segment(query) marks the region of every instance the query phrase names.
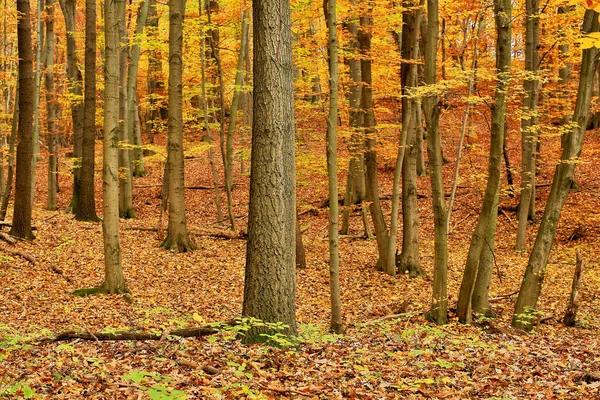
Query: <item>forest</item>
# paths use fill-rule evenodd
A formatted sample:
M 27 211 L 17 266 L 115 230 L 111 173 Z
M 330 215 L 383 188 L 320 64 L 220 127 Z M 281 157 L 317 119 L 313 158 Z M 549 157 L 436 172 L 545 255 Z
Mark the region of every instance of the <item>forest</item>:
M 600 210 L 600 0 L 277 0 L 3 0 L 0 10 L 0 398 L 97 399 L 600 399 Z

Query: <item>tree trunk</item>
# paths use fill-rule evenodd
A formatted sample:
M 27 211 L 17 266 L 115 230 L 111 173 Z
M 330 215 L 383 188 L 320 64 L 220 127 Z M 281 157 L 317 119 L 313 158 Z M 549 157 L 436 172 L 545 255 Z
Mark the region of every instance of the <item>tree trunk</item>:
M 150 143 L 154 143 L 154 137 L 157 133 L 161 126 L 159 109 L 161 106 L 158 98 L 159 94 L 158 92 L 162 85 L 159 79 L 162 69 L 161 57 L 157 54 L 158 50 L 154 49 L 149 51 L 148 62 L 148 88 L 147 86 L 148 100 L 146 126 L 146 132 Z M 147 34 L 149 38 L 154 37 L 158 35 L 158 24 L 159 20 L 156 8 L 156 0 L 149 0 L 149 8 L 147 20 Z
M 47 128 L 46 141 L 48 149 L 48 175 L 47 204 L 48 210 L 55 211 L 57 206 L 58 165 L 58 138 L 55 129 L 56 101 L 54 90 L 54 24 L 54 0 L 46 0 L 46 43 L 45 78 L 46 100 L 46 112 Z
M 18 101 L 18 141 L 16 159 L 16 179 L 13 224 L 9 235 L 25 239 L 33 239 L 31 220 L 32 207 L 31 200 L 32 190 L 31 179 L 33 147 L 32 139 L 33 133 L 33 103 L 34 93 L 33 70 L 33 58 L 30 11 L 30 5 L 28 0 L 17 0 L 17 11 L 20 15 L 17 24 L 19 66 Z
M 18 118 L 19 110 L 18 99 L 19 95 L 18 86 L 17 87 L 16 96 L 11 127 L 11 132 L 9 140 L 7 179 L 7 183 L 4 189 L 0 209 L 0 220 L 4 222 L 6 215 L 9 201 L 13 185 L 14 169 L 15 147 L 18 125 Z
M 498 203 L 496 203 L 492 212 L 491 220 L 488 226 L 480 256 L 478 267 L 477 276 L 475 281 L 472 299 L 472 308 L 477 314 L 492 318 L 494 315 L 489 303 L 489 293 L 495 260 L 494 249 L 495 251 L 495 236 L 497 223 L 498 207 Z
M 362 56 L 361 65 L 362 90 L 361 105 L 364 112 L 364 119 L 363 124 L 366 137 L 365 142 L 365 163 L 366 169 L 365 174 L 367 200 L 370 202 L 370 211 L 373 221 L 376 237 L 378 252 L 378 260 L 375 267 L 378 270 L 383 271 L 387 264 L 388 236 L 385 220 L 379 198 L 378 171 L 376 148 L 377 143 L 375 125 L 376 125 L 373 107 L 372 93 L 371 48 L 372 11 L 370 7 L 359 17 L 360 27 L 358 34 L 358 39 Z
M 84 88 L 82 154 L 82 158 L 80 178 L 80 194 L 78 198 L 79 203 L 75 210 L 75 216 L 78 221 L 98 221 L 99 219 L 96 214 L 95 199 L 95 155 L 96 121 L 95 115 L 96 111 L 96 38 L 97 40 L 96 27 L 97 13 L 95 0 L 86 0 L 86 4 L 85 61 L 85 84 Z
M 307 266 L 305 253 L 301 229 L 297 212 L 296 215 L 296 254 L 296 267 L 298 268 L 305 269 Z
M 136 104 L 137 77 L 140 55 L 140 41 L 138 37 L 143 33 L 143 29 L 146 23 L 150 0 L 144 0 L 139 8 L 134 37 L 134 42 L 131 49 L 131 60 L 129 66 L 127 77 L 127 105 L 126 109 L 128 113 L 127 122 L 127 138 L 132 147 L 130 154 L 130 163 L 132 171 L 132 175 L 136 177 L 141 177 L 146 175 L 143 161 L 141 136 L 136 135 L 136 123 L 139 119 Z
M 71 112 L 73 128 L 73 155 L 74 159 L 73 174 L 73 191 L 71 203 L 67 210 L 77 215 L 77 210 L 81 188 L 81 172 L 83 131 L 84 107 L 82 101 L 83 91 L 82 80 L 82 75 L 77 65 L 77 52 L 75 36 L 76 16 L 76 0 L 59 0 L 60 6 L 65 20 L 67 52 L 67 75 L 69 83 L 69 92 L 71 96 Z
M 579 87 L 573 119 L 575 125 L 568 134 L 561 156 L 561 161 L 556 167 L 550 193 L 536 238 L 518 296 L 511 326 L 527 331 L 531 330 L 535 322 L 535 309 L 541 290 L 550 252 L 554 239 L 561 212 L 571 187 L 577 158 L 581 152 L 593 87 L 593 77 L 598 49 L 592 48 L 583 50 Z M 585 16 L 583 28 L 583 32 L 598 32 L 598 13 L 587 9 Z
M 254 91 L 249 214 L 248 219 L 248 233 L 243 310 L 243 315 L 267 322 L 281 322 L 287 326 L 282 333 L 296 335 L 295 298 L 296 287 L 295 274 L 295 166 L 293 72 L 291 42 L 290 1 L 256 0 L 253 4 Z M 248 342 L 266 341 L 260 334 L 273 329 L 257 327 L 249 331 L 244 340 Z
M 539 85 L 538 69 L 539 59 L 539 5 L 538 0 L 526 0 L 526 40 L 525 61 L 526 79 L 524 83 L 523 116 L 521 121 L 522 137 L 521 189 L 518 216 L 518 226 L 515 250 L 523 250 L 525 246 L 528 220 L 535 216 L 535 169 L 536 149 L 538 141 L 537 112 Z
M 579 248 L 576 251 L 576 266 L 573 279 L 572 286 L 571 294 L 569 299 L 569 303 L 565 314 L 563 319 L 563 323 L 567 326 L 575 326 L 577 313 L 579 304 L 579 297 L 580 283 L 582 274 L 583 264 Z
M 221 201 L 221 195 L 219 187 L 218 173 L 216 167 L 213 140 L 209 123 L 209 117 L 206 92 L 206 85 L 205 66 L 206 54 L 204 34 L 204 24 L 201 18 L 200 34 L 201 38 L 200 42 L 201 74 L 202 103 L 203 107 L 203 118 L 206 132 L 205 135 L 211 145 L 209 149 L 209 160 L 212 174 L 215 197 L 215 202 L 217 213 L 217 222 L 221 225 L 223 221 L 223 217 Z M 202 0 L 199 0 L 199 15 L 202 16 Z
M 490 227 L 495 218 L 493 210 L 497 207 L 501 178 L 502 156 L 505 130 L 507 93 L 509 86 L 509 78 L 511 62 L 511 42 L 512 38 L 511 19 L 511 0 L 495 0 L 495 15 L 497 38 L 496 68 L 498 72 L 497 83 L 495 94 L 495 102 L 492 112 L 491 140 L 488 170 L 488 180 L 484 196 L 483 203 L 478 222 L 472 236 L 458 298 L 457 311 L 459 322 L 464 323 L 470 323 L 472 306 L 471 301 L 478 270 L 479 262 Z
M 349 222 L 352 206 L 361 205 L 365 235 L 370 238 L 371 234 L 367 216 L 367 207 L 361 204 L 366 200 L 365 171 L 364 155 L 365 141 L 362 129 L 364 124 L 364 111 L 361 106 L 362 90 L 362 76 L 361 71 L 360 48 L 358 40 L 358 25 L 354 16 L 344 24 L 349 34 L 349 41 L 348 45 L 350 54 L 345 57 L 349 68 L 349 76 L 351 81 L 348 93 L 349 109 L 349 124 L 352 132 L 349 145 L 350 159 L 347 178 L 346 193 L 344 199 L 344 208 L 342 220 L 341 234 L 349 234 Z M 353 7 L 357 6 L 356 0 L 352 0 Z
M 327 129 L 326 146 L 329 200 L 329 260 L 330 282 L 331 316 L 330 330 L 341 335 L 344 331 L 342 319 L 342 314 L 340 290 L 339 243 L 338 230 L 339 224 L 338 203 L 337 160 L 337 130 L 338 108 L 338 44 L 337 31 L 336 0 L 326 0 L 324 4 L 324 13 L 326 17 L 328 32 L 328 62 L 330 75 L 329 80 L 329 108 L 327 120 Z
M 119 133 L 119 196 L 119 216 L 126 219 L 135 218 L 135 211 L 133 207 L 132 176 L 128 135 L 127 130 L 128 122 L 127 77 L 128 43 L 128 38 L 126 22 L 126 0 L 116 0 L 118 5 L 119 33 L 120 37 L 119 68 L 119 121 L 118 125 Z
M 184 0 L 169 0 L 169 7 L 170 22 L 169 27 L 169 70 L 168 93 L 168 138 L 167 142 L 168 160 L 168 187 L 169 209 L 168 229 L 167 236 L 160 246 L 166 249 L 174 249 L 180 252 L 186 252 L 196 250 L 196 245 L 192 240 L 187 229 L 185 207 L 184 168 L 183 143 L 183 113 L 182 84 L 183 56 L 182 52 L 183 40 Z
M 104 8 L 105 61 L 104 104 L 103 149 L 103 230 L 105 269 L 105 281 L 100 287 L 100 291 L 112 294 L 127 292 L 121 261 L 121 253 L 119 239 L 118 158 L 119 126 L 119 58 L 120 46 L 119 41 L 120 35 L 119 24 L 119 4 L 115 1 L 105 1 Z
M 427 318 L 434 321 L 438 324 L 447 324 L 447 310 L 448 306 L 447 285 L 448 244 L 447 237 L 447 214 L 445 202 L 442 169 L 443 158 L 442 154 L 441 135 L 439 128 L 440 105 L 438 95 L 433 93 L 424 96 L 423 102 L 428 138 L 428 144 L 427 148 L 429 161 L 430 176 L 432 187 L 432 196 L 434 219 L 434 263 L 432 305 Z M 424 51 L 425 60 L 424 71 L 425 85 L 436 85 L 437 56 L 437 45 L 439 33 L 439 21 L 438 0 L 427 0 L 427 24 Z
M 211 49 L 211 53 L 216 63 L 218 72 L 219 86 L 220 114 L 220 130 L 219 139 L 223 165 L 224 165 L 224 179 L 226 192 L 228 215 L 231 228 L 233 231 L 237 231 L 233 208 L 232 190 L 233 188 L 232 168 L 233 146 L 233 131 L 231 134 L 227 133 L 227 138 L 225 138 L 225 114 L 224 91 L 224 86 L 223 71 L 217 42 L 213 33 L 215 30 L 211 28 L 211 35 L 209 35 L 209 41 Z M 207 4 L 207 14 L 209 26 L 211 23 L 211 5 Z M 220 36 L 217 34 L 217 38 Z
M 40 137 L 40 114 L 39 110 L 41 83 L 42 66 L 45 62 L 46 58 L 44 40 L 44 21 L 42 18 L 42 12 L 44 12 L 45 4 L 45 0 L 38 0 L 37 15 L 37 34 L 36 45 L 34 86 L 33 105 L 34 114 L 32 144 L 32 157 L 31 161 L 32 165 L 31 170 L 31 202 L 33 207 L 35 195 L 36 171 L 37 163 L 40 156 L 39 135 Z

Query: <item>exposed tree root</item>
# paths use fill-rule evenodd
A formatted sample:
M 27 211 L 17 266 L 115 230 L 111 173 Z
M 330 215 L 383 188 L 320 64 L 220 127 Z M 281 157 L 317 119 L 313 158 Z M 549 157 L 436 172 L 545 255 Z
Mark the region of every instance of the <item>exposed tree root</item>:
M 0 246 L 0 251 L 8 253 L 12 255 L 20 256 L 29 262 L 33 265 L 35 265 L 36 261 L 35 257 L 31 254 L 26 252 L 12 249 L 2 246 Z

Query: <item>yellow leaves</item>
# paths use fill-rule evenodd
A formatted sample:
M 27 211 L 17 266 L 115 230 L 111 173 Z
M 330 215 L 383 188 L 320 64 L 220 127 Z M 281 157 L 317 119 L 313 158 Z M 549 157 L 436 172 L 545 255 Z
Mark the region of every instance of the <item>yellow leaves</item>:
M 201 324 L 204 324 L 205 322 L 204 318 L 197 313 L 193 313 L 193 317 L 192 315 L 193 320 Z
M 597 12 L 600 12 L 600 0 L 569 0 L 568 3 L 570 5 L 581 5 L 587 9 L 591 9 Z
M 578 39 L 579 44 L 581 49 L 588 49 L 593 47 L 600 48 L 600 32 L 591 32 L 593 33 L 589 33 L 582 37 Z

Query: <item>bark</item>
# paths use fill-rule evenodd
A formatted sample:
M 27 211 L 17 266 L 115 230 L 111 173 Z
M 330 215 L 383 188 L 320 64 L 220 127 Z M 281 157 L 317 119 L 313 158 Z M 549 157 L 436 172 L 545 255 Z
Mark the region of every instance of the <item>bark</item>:
M 448 299 L 447 294 L 447 272 L 448 254 L 447 231 L 447 214 L 445 202 L 442 169 L 443 159 L 441 141 L 441 134 L 439 128 L 440 105 L 438 94 L 430 93 L 423 98 L 423 105 L 428 135 L 428 144 L 427 148 L 429 161 L 429 166 L 432 189 L 432 198 L 434 218 L 434 265 L 432 303 L 427 318 L 434 321 L 438 324 L 447 324 Z M 437 45 L 439 33 L 439 21 L 438 0 L 427 0 L 427 26 L 425 30 L 424 51 L 425 60 L 424 71 L 425 85 L 436 85 L 437 55 Z
M 224 179 L 226 192 L 228 216 L 231 228 L 235 232 L 237 229 L 233 209 L 232 188 L 233 190 L 232 168 L 233 146 L 233 131 L 231 134 L 227 133 L 227 139 L 225 131 L 225 115 L 224 88 L 223 71 L 220 56 L 218 49 L 218 42 L 215 38 L 219 38 L 218 30 L 211 29 L 211 33 L 208 38 L 211 50 L 211 54 L 216 63 L 218 72 L 219 88 L 220 112 L 220 126 L 219 139 L 220 147 L 224 169 Z M 208 23 L 211 24 L 211 5 L 207 4 L 207 11 Z M 224 141 L 227 140 L 227 144 Z
M 513 317 L 512 326 L 527 331 L 532 330 L 535 320 L 535 310 L 542 286 L 549 256 L 554 239 L 561 212 L 571 187 L 575 166 L 581 150 L 586 126 L 585 125 L 589 112 L 593 87 L 593 77 L 598 49 L 592 48 L 583 50 L 579 87 L 572 121 L 576 123 L 569 133 L 562 152 L 560 161 L 556 168 L 550 192 L 533 248 L 530 255 L 526 271 L 522 282 Z M 598 32 L 598 13 L 587 9 L 585 16 L 583 28 L 584 32 Z
M 575 326 L 577 313 L 579 304 L 579 295 L 581 276 L 582 276 L 583 262 L 579 248 L 576 251 L 576 266 L 574 274 L 569 302 L 566 312 L 563 319 L 563 323 L 567 326 Z
M 83 131 L 83 123 L 84 115 L 82 75 L 77 65 L 77 52 L 75 36 L 76 26 L 76 0 L 59 0 L 60 6 L 65 20 L 67 52 L 67 74 L 69 85 L 69 92 L 71 96 L 71 113 L 73 129 L 73 155 L 74 159 L 73 172 L 73 191 L 71 203 L 68 209 L 72 213 L 77 214 L 77 208 L 79 204 L 79 198 L 81 190 L 81 174 Z
M 536 149 L 538 142 L 537 111 L 539 87 L 538 67 L 539 61 L 539 5 L 538 0 L 526 0 L 526 35 L 525 68 L 527 78 L 524 83 L 523 116 L 521 122 L 522 136 L 521 140 L 522 150 L 520 203 L 519 203 L 517 236 L 515 250 L 523 250 L 525 246 L 528 220 L 535 218 L 535 169 Z
M 217 213 L 217 222 L 222 225 L 223 219 L 221 196 L 219 185 L 218 176 L 215 159 L 213 140 L 209 123 L 209 117 L 206 92 L 206 77 L 205 73 L 206 57 L 206 53 L 204 35 L 204 24 L 201 19 L 200 31 L 201 41 L 200 39 L 201 76 L 202 84 L 201 82 L 203 113 L 203 118 L 206 132 L 205 135 L 211 145 L 209 149 L 209 160 L 211 168 L 215 198 L 215 202 Z M 199 0 L 199 15 L 202 16 L 202 0 Z
M 370 202 L 370 211 L 375 231 L 378 253 L 378 260 L 375 269 L 383 271 L 387 264 L 388 236 L 386 224 L 379 199 L 378 170 L 376 149 L 377 139 L 376 125 L 373 107 L 372 93 L 371 50 L 371 33 L 372 25 L 371 4 L 369 7 L 359 19 L 360 27 L 358 34 L 358 39 L 362 56 L 361 65 L 361 76 L 363 86 L 361 96 L 361 106 L 364 111 L 364 119 L 363 123 L 365 136 L 365 163 L 366 169 L 365 174 L 367 200 Z
M 169 0 L 169 57 L 168 106 L 168 132 L 167 147 L 169 215 L 167 236 L 160 246 L 166 249 L 173 249 L 179 252 L 186 252 L 196 250 L 196 245 L 191 238 L 187 228 L 185 206 L 183 139 L 183 113 L 182 84 L 183 56 L 182 52 L 183 40 L 184 0 Z
M 288 327 L 281 333 L 296 334 L 295 299 L 296 285 L 295 274 L 295 166 L 293 75 L 291 40 L 290 1 L 256 0 L 253 5 L 254 92 L 249 214 L 248 219 L 248 234 L 243 309 L 243 315 L 267 322 L 281 322 Z M 254 327 L 243 340 L 249 342 L 266 341 L 261 333 L 269 329 Z
M 160 102 L 158 98 L 160 96 L 159 92 L 163 86 L 159 79 L 162 71 L 162 63 L 157 49 L 149 51 L 148 64 L 148 81 L 147 85 L 148 101 L 147 111 L 148 115 L 146 121 L 146 132 L 150 143 L 154 143 L 154 138 L 161 126 L 160 115 L 159 109 L 161 108 Z M 159 20 L 156 8 L 156 0 L 149 0 L 149 8 L 147 20 L 147 33 L 149 38 L 153 37 L 158 35 L 158 24 Z
M 559 55 L 559 59 L 561 62 L 561 66 L 559 69 L 559 82 L 560 88 L 559 95 L 561 98 L 561 104 L 560 108 L 561 116 L 561 125 L 567 125 L 571 120 L 571 115 L 565 112 L 566 111 L 563 103 L 569 101 L 569 91 L 568 87 L 571 80 L 570 65 L 566 60 L 569 52 L 569 45 L 564 38 L 561 38 L 564 42 L 558 45 Z M 567 14 L 572 10 L 572 6 L 566 6 L 564 7 L 558 7 L 558 14 Z M 566 132 L 561 135 L 561 144 L 563 148 L 567 137 L 568 136 Z
M 307 266 L 305 253 L 304 246 L 302 238 L 302 234 L 298 214 L 296 214 L 296 243 L 296 267 L 299 268 L 305 269 Z
M 510 0 L 496 0 L 494 6 L 497 37 L 496 46 L 498 50 L 496 54 L 497 82 L 495 94 L 495 101 L 492 111 L 492 119 L 490 153 L 488 168 L 488 178 L 478 222 L 472 236 L 470 244 L 458 298 L 457 311 L 459 322 L 464 323 L 471 323 L 472 297 L 482 251 L 484 248 L 488 231 L 495 221 L 494 210 L 497 206 L 501 179 L 502 156 L 505 131 L 506 111 L 506 101 L 509 84 L 511 60 L 511 42 L 512 38 L 511 19 L 512 12 Z
M 328 189 L 330 204 L 328 219 L 329 225 L 329 261 L 330 283 L 331 317 L 330 330 L 341 335 L 344 331 L 342 319 L 342 311 L 340 291 L 339 241 L 338 232 L 339 223 L 338 204 L 337 159 L 337 130 L 338 108 L 338 82 L 339 78 L 338 65 L 338 44 L 337 31 L 336 0 L 324 0 L 324 13 L 326 18 L 328 33 L 328 53 L 329 79 L 329 107 L 327 121 L 326 153 L 327 157 Z
M 42 67 L 46 60 L 44 40 L 44 22 L 42 18 L 42 13 L 45 7 L 45 0 L 38 0 L 37 7 L 37 22 L 36 26 L 37 30 L 35 67 L 33 105 L 34 115 L 32 144 L 33 148 L 31 173 L 31 202 L 33 207 L 35 195 L 36 169 L 37 163 L 40 156 L 39 138 L 40 134 L 40 116 L 39 109 Z
M 488 226 L 480 256 L 477 275 L 474 286 L 472 298 L 472 310 L 480 315 L 488 317 L 494 317 L 494 314 L 489 303 L 489 293 L 495 260 L 494 249 L 495 251 L 495 238 L 498 210 L 498 203 L 496 203 L 492 212 L 492 218 Z
M 114 294 L 127 292 L 122 266 L 119 238 L 118 160 L 119 126 L 119 54 L 120 48 L 119 39 L 120 35 L 119 26 L 119 7 L 116 1 L 106 1 L 104 5 L 105 37 L 105 60 L 104 71 L 105 75 L 104 90 L 103 160 L 103 232 L 105 267 L 105 280 L 99 288 L 103 292 Z
M 132 173 L 130 159 L 129 140 L 127 130 L 128 123 L 127 76 L 128 42 L 128 37 L 126 23 L 126 0 L 116 0 L 118 5 L 119 33 L 120 38 L 119 67 L 119 120 L 118 124 L 119 144 L 119 216 L 126 219 L 135 218 L 135 211 L 133 205 L 132 178 Z
M 141 177 L 146 175 L 143 161 L 141 136 L 136 135 L 136 123 L 139 119 L 136 104 L 136 98 L 137 78 L 140 55 L 140 41 L 138 37 L 142 34 L 147 18 L 150 0 L 144 0 L 139 8 L 134 37 L 134 42 L 131 49 L 131 59 L 127 75 L 127 105 L 126 109 L 128 114 L 127 119 L 127 139 L 132 145 L 130 156 L 132 175 L 136 177 Z
M 46 107 L 47 133 L 46 134 L 46 141 L 49 153 L 47 175 L 48 179 L 47 200 L 47 209 L 52 211 L 56 210 L 57 204 L 58 170 L 58 136 L 55 130 L 56 100 L 54 90 L 54 24 L 54 0 L 46 0 L 46 50 L 45 71 Z
M 13 185 L 14 169 L 15 147 L 18 125 L 18 116 L 19 112 L 18 99 L 18 85 L 17 90 L 14 108 L 12 117 L 11 132 L 9 140 L 9 144 L 7 166 L 7 183 L 2 195 L 2 202 L 0 208 L 0 220 L 4 221 L 5 219 L 9 201 Z
M 84 59 L 85 67 L 85 75 L 83 115 L 82 157 L 80 179 L 80 193 L 78 199 L 78 204 L 75 208 L 75 216 L 78 221 L 98 221 L 99 219 L 96 214 L 95 193 L 95 150 L 96 128 L 96 58 L 97 54 L 96 43 L 97 39 L 96 28 L 97 13 L 95 0 L 86 0 L 85 7 L 86 24 L 85 33 L 85 55 Z
M 30 11 L 30 5 L 28 0 L 17 0 L 17 11 L 20 15 L 17 24 L 18 52 L 19 62 L 18 95 L 18 142 L 16 156 L 16 177 L 13 222 L 10 235 L 24 239 L 33 239 L 31 220 L 32 205 L 31 200 L 32 190 L 31 179 L 33 148 L 32 138 L 33 134 L 33 105 L 34 93 L 33 70 L 33 56 Z

